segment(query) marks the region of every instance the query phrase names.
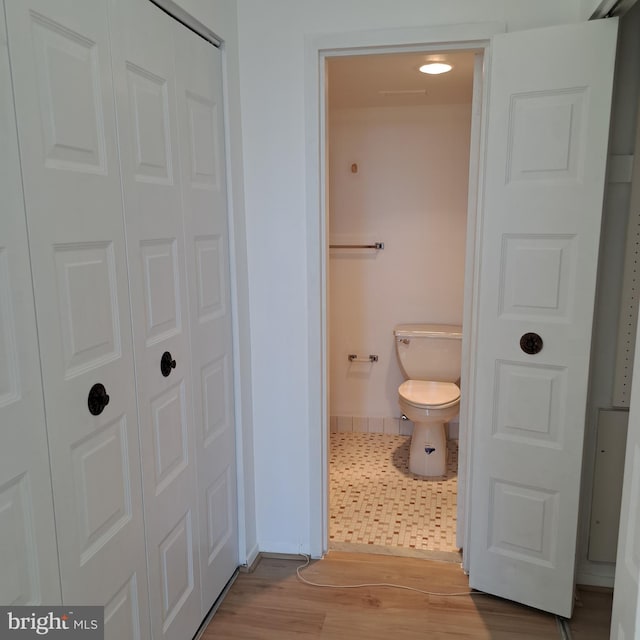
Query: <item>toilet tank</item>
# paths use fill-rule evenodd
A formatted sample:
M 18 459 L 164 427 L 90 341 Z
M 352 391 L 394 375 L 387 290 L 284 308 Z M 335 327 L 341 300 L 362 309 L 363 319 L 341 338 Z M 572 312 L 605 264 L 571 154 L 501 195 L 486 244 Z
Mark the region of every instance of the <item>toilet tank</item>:
M 401 368 L 406 378 L 416 380 L 427 380 L 447 382 L 458 382 L 461 372 L 461 359 L 462 327 L 455 325 L 427 324 L 405 324 L 396 326 L 394 331 L 396 348 Z

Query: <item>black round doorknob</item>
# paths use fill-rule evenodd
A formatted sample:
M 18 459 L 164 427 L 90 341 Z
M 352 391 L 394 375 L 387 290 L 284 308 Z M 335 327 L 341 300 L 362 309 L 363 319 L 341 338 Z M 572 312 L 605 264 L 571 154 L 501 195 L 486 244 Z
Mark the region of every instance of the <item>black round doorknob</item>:
M 543 346 L 543 340 L 539 334 L 532 332 L 523 334 L 520 340 L 520 346 L 523 351 L 529 355 L 533 355 L 538 353 L 542 350 Z
M 91 387 L 88 397 L 88 407 L 91 414 L 95 416 L 100 415 L 109 403 L 110 399 L 103 384 L 97 383 Z
M 172 357 L 171 352 L 165 351 L 162 356 L 160 366 L 163 377 L 167 377 L 171 374 L 171 370 L 176 368 L 176 361 Z

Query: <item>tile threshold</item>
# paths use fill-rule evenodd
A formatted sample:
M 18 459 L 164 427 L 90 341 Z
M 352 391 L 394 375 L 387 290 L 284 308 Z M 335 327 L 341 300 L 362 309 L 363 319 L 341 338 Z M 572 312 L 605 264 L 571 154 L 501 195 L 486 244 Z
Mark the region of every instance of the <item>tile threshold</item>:
M 353 553 L 365 553 L 377 555 L 394 556 L 455 563 L 462 563 L 462 554 L 460 550 L 456 551 L 445 551 L 422 549 L 412 549 L 401 547 L 366 544 L 334 541 L 329 542 L 329 551 Z

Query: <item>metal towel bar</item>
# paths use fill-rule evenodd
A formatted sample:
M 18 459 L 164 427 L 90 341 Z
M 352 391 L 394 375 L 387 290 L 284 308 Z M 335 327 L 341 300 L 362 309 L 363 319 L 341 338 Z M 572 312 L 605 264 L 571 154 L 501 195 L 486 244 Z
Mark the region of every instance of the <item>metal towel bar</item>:
M 360 357 L 356 354 L 349 354 L 347 359 L 351 362 L 356 362 L 371 363 L 378 362 L 378 355 L 372 354 L 367 357 Z
M 334 244 L 330 244 L 329 247 L 331 249 L 369 249 L 384 250 L 384 242 L 377 242 L 372 244 L 339 244 L 341 245 Z

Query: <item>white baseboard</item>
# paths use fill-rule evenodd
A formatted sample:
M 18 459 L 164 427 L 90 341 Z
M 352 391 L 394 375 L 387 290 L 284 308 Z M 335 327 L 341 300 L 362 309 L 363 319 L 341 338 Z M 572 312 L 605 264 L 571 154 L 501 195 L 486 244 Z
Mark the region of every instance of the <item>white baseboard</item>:
M 390 435 L 401 435 L 408 436 L 412 435 L 413 429 L 413 423 L 409 420 L 405 420 L 395 417 L 373 417 L 351 416 L 340 416 L 332 415 L 330 418 L 330 433 L 348 432 L 365 433 L 382 433 Z M 448 439 L 455 440 L 459 439 L 459 420 L 456 416 L 452 421 L 448 423 L 447 432 Z
M 245 561 L 242 565 L 241 570 L 246 571 L 251 571 L 259 559 L 259 548 L 257 542 L 247 553 Z
M 576 584 L 580 585 L 612 588 L 614 587 L 615 571 L 615 565 L 606 563 L 594 563 L 586 561 L 580 564 L 576 576 Z

